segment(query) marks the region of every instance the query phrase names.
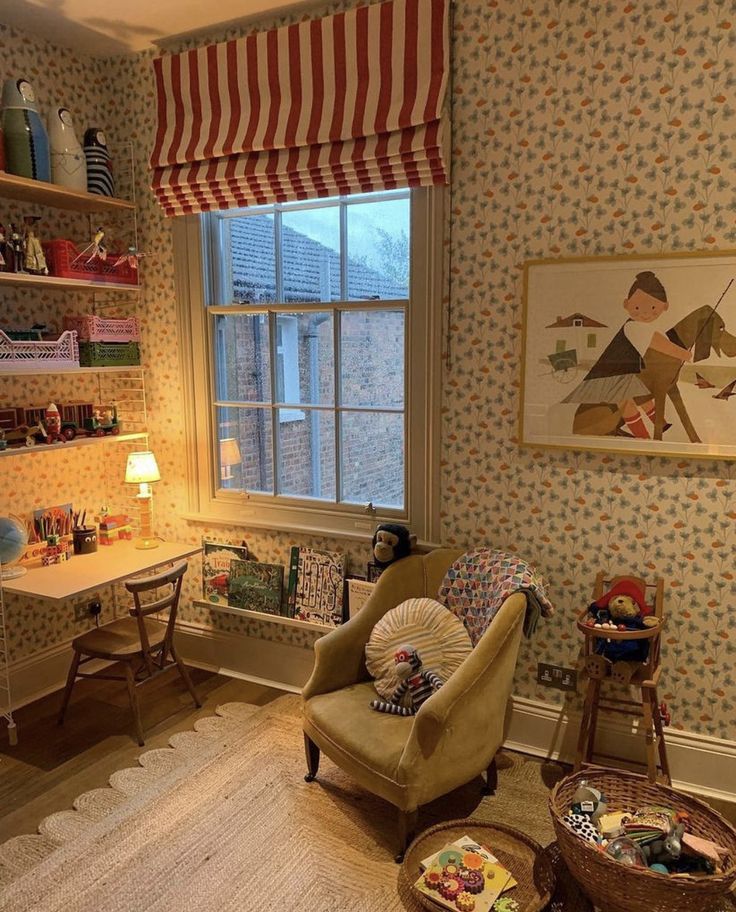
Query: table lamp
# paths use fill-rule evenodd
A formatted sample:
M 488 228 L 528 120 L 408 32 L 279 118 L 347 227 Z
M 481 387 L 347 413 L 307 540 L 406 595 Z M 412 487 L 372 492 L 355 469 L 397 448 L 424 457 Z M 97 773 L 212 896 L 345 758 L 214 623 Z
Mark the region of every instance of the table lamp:
M 222 481 L 229 481 L 233 480 L 232 467 L 241 463 L 242 459 L 239 444 L 237 438 L 225 438 L 220 441 L 220 455 L 221 477 Z
M 129 453 L 126 468 L 125 483 L 139 484 L 139 492 L 136 497 L 139 505 L 140 519 L 140 538 L 135 542 L 135 547 L 139 549 L 150 549 L 158 547 L 159 543 L 153 536 L 152 528 L 151 495 L 150 483 L 159 481 L 161 477 L 153 452 L 149 451 Z

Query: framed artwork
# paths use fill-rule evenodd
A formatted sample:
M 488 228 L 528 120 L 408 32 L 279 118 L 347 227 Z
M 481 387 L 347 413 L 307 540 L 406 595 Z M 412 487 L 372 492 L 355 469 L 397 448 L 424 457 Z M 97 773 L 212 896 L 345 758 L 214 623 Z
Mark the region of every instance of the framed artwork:
M 520 441 L 522 445 L 697 458 L 736 458 L 736 251 L 530 260 L 524 266 L 522 385 L 520 400 Z

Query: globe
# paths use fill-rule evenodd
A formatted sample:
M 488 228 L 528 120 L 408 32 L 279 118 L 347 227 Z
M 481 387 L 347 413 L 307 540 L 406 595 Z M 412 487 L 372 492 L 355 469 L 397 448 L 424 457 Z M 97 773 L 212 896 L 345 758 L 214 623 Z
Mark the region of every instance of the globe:
M 0 517 L 0 576 L 4 579 L 11 579 L 22 575 L 26 572 L 25 568 L 12 566 L 20 557 L 28 542 L 26 527 L 17 519 L 13 517 Z

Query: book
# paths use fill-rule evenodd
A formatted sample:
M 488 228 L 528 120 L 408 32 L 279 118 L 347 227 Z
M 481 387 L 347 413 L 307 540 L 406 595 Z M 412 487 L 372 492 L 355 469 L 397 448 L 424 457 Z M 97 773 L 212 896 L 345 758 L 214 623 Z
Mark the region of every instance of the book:
M 203 598 L 214 604 L 228 605 L 230 574 L 230 566 L 233 559 L 246 560 L 249 555 L 248 546 L 203 540 Z
M 371 595 L 375 587 L 375 583 L 370 582 L 366 580 L 349 578 L 347 581 L 347 590 L 348 612 L 350 618 L 354 617 L 363 607 Z
M 230 574 L 228 604 L 234 607 L 279 616 L 282 612 L 282 601 L 284 569 L 283 565 L 269 564 L 251 560 L 233 559 L 230 564 Z
M 488 847 L 481 844 L 467 835 L 464 836 L 450 844 L 449 847 L 457 849 L 463 852 L 473 852 L 480 855 L 485 860 L 494 864 L 500 864 L 499 860 Z M 420 868 L 424 870 L 433 865 L 437 865 L 440 855 L 449 848 L 447 847 L 420 862 Z M 518 883 L 511 874 L 504 888 L 504 892 L 509 890 L 518 885 Z
M 343 621 L 343 595 L 345 576 L 345 556 L 337 552 L 319 550 L 303 547 L 294 547 L 291 551 L 289 578 L 289 615 L 298 619 L 334 626 L 340 625 Z
M 415 888 L 439 906 L 457 912 L 462 912 L 463 904 L 455 900 L 461 893 L 464 898 L 472 898 L 474 912 L 490 912 L 495 902 L 507 888 L 511 876 L 509 871 L 498 863 L 488 861 L 480 853 L 463 851 L 451 843 L 446 846 L 435 856 L 436 862 L 428 866 L 415 883 Z

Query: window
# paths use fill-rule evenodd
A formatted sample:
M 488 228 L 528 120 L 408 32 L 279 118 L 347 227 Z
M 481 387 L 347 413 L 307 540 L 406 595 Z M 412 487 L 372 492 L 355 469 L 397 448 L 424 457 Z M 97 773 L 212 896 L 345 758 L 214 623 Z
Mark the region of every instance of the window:
M 561 353 L 567 350 L 566 345 L 566 339 L 558 339 L 556 343 L 556 352 Z
M 193 463 L 197 484 L 190 515 L 272 527 L 364 536 L 380 518 L 406 521 L 424 539 L 435 532 L 437 489 L 436 407 L 437 403 L 440 239 L 439 192 L 403 190 L 221 212 L 179 220 L 175 231 L 182 320 L 191 354 L 188 419 L 197 445 Z
M 597 343 L 597 337 L 595 333 L 589 333 L 587 336 L 587 348 L 595 348 Z

